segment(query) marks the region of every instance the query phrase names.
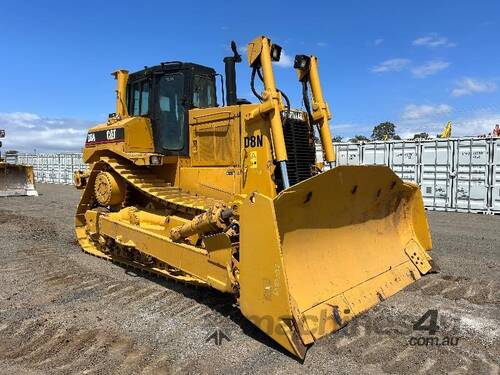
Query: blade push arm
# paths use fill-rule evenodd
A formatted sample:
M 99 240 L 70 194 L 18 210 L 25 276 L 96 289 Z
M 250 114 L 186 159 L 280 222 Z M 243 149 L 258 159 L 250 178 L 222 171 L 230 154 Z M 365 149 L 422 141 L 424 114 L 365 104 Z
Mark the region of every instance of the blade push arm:
M 255 109 L 247 114 L 245 120 L 250 121 L 258 116 L 262 114 L 268 114 L 271 124 L 272 138 L 275 156 L 276 161 L 279 163 L 282 174 L 284 187 L 285 189 L 289 187 L 289 183 L 286 165 L 287 155 L 281 117 L 281 112 L 284 107 L 281 96 L 276 87 L 272 65 L 272 61 L 278 61 L 281 50 L 281 47 L 272 44 L 270 39 L 264 36 L 259 36 L 248 44 L 248 60 L 249 64 L 254 70 L 262 68 L 263 79 L 264 83 L 264 90 L 262 93 L 262 103 Z
M 313 123 L 318 124 L 322 146 L 325 156 L 325 161 L 330 163 L 335 161 L 335 157 L 333 147 L 331 134 L 329 125 L 329 121 L 332 117 L 328 105 L 324 100 L 318 71 L 318 60 L 316 56 L 296 55 L 294 66 L 298 74 L 299 79 L 303 84 L 306 91 L 308 82 L 310 84 L 312 95 L 312 108 L 311 119 Z M 305 96 L 304 101 L 309 100 Z

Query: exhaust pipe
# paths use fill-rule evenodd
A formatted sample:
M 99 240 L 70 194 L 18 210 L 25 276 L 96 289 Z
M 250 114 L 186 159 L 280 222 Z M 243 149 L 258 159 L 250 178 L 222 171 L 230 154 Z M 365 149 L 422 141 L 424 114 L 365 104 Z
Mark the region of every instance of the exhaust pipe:
M 242 62 L 241 56 L 237 51 L 236 43 L 233 40 L 231 43 L 231 48 L 233 52 L 233 56 L 225 57 L 223 61 L 225 65 L 226 89 L 226 102 L 228 106 L 237 104 L 236 76 L 235 64 Z
M 112 74 L 117 81 L 116 98 L 116 114 L 122 118 L 128 117 L 128 113 L 126 103 L 126 89 L 128 78 L 128 71 L 120 69 L 112 73 Z

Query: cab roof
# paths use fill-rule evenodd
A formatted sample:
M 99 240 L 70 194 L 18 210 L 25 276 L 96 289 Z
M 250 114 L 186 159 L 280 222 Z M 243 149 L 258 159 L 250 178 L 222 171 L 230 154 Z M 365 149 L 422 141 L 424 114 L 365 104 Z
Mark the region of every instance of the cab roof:
M 188 70 L 212 76 L 216 74 L 215 70 L 212 68 L 197 64 L 188 62 L 172 61 L 167 62 L 163 62 L 158 65 L 150 67 L 145 67 L 144 69 L 130 74 L 129 80 L 135 81 L 136 80 L 152 74 L 160 74 L 164 72 L 175 71 Z

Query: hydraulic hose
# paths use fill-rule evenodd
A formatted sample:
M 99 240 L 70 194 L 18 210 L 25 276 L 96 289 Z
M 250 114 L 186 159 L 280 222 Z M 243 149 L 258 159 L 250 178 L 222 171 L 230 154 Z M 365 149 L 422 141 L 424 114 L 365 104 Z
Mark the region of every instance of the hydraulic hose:
M 310 104 L 308 92 L 307 80 L 303 80 L 305 81 L 302 81 L 302 90 L 303 100 L 306 111 L 309 118 L 309 122 L 311 126 L 311 132 L 312 130 L 314 125 L 313 123 L 313 119 Z M 317 126 L 318 130 L 319 133 L 319 126 Z
M 258 68 L 257 67 L 253 67 L 251 75 L 251 79 L 250 83 L 251 89 L 254 95 L 262 102 L 263 100 L 262 96 L 258 94 L 258 93 L 255 88 L 255 75 L 258 70 Z M 259 75 L 260 77 L 260 73 L 259 71 Z

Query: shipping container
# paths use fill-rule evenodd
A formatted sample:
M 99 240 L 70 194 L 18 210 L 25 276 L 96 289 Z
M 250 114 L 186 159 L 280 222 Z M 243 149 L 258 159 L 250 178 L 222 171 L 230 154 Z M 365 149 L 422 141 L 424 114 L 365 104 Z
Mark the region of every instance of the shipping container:
M 452 198 L 454 173 L 453 163 L 454 141 L 449 139 L 438 139 L 434 140 L 429 140 L 421 141 L 420 153 L 420 179 L 419 184 L 421 188 L 425 206 L 430 209 L 441 210 L 453 210 Z
M 491 156 L 490 158 L 491 162 L 490 169 L 490 209 L 492 213 L 500 213 L 500 138 L 494 138 L 491 140 L 490 149 Z
M 405 181 L 410 181 L 419 183 L 419 142 L 411 141 L 394 141 L 389 143 L 388 144 L 390 149 L 389 156 L 389 166 L 399 177 Z
M 463 138 L 454 141 L 455 150 L 453 196 L 454 202 L 454 206 L 458 211 L 471 212 L 488 212 L 489 208 L 489 189 L 490 185 L 489 181 L 490 169 L 490 147 L 491 139 L 483 138 Z
M 362 146 L 362 164 L 367 165 L 388 165 L 389 161 L 389 153 L 390 143 L 386 142 L 375 142 L 371 143 L 367 143 Z
M 485 138 L 461 138 L 457 139 L 410 140 L 398 141 L 374 142 L 363 144 L 351 144 L 341 143 L 334 145 L 339 154 L 337 165 L 387 165 L 403 180 L 417 183 L 421 189 L 425 206 L 429 209 L 450 211 L 479 212 L 500 211 L 500 179 L 498 175 L 500 168 L 500 152 L 497 139 Z
M 362 148 L 361 144 L 349 143 L 335 143 L 334 148 L 336 159 L 334 166 L 351 165 L 362 165 L 361 157 L 362 159 L 361 152 L 361 148 Z
M 5 161 L 6 163 L 13 164 L 17 164 L 18 162 L 18 152 L 16 151 L 6 151 L 4 155 Z
M 33 167 L 35 178 L 37 182 L 61 184 L 73 184 L 73 173 L 79 170 L 83 171 L 87 169 L 87 165 L 83 163 L 82 157 L 82 153 L 52 153 L 50 154 L 18 154 L 18 163 L 25 165 L 32 165 Z

